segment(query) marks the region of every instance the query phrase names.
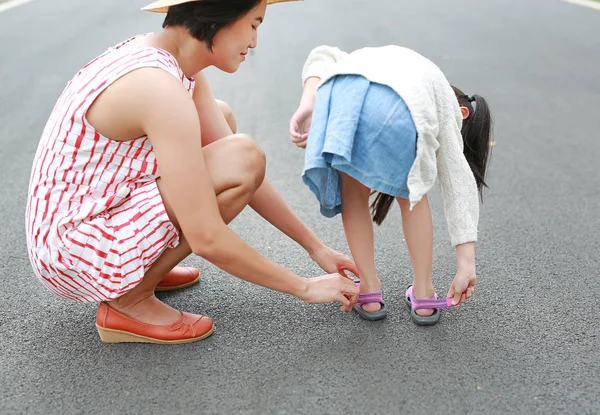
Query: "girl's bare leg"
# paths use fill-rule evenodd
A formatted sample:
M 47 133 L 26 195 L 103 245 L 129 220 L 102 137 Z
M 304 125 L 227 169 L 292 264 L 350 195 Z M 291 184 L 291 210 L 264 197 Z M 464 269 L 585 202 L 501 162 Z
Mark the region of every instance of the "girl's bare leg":
M 401 208 L 403 231 L 411 260 L 414 275 L 413 290 L 415 298 L 422 299 L 431 299 L 434 295 L 434 289 L 431 274 L 432 270 L 433 248 L 433 228 L 430 208 L 426 196 L 410 211 L 408 200 L 398 197 L 397 200 Z M 423 316 L 430 316 L 435 311 L 431 309 L 422 309 L 415 312 Z
M 360 294 L 372 293 L 381 290 L 381 283 L 377 276 L 374 261 L 374 240 L 372 220 L 369 209 L 369 203 L 370 189 L 348 175 L 342 174 L 342 218 L 345 232 L 351 253 L 360 273 Z M 378 303 L 368 303 L 363 305 L 363 309 L 368 312 L 379 311 L 382 306 Z

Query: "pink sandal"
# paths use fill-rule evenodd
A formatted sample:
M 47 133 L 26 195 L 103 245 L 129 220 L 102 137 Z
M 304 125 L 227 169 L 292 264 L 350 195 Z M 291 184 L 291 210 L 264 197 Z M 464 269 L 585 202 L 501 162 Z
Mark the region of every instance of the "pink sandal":
M 415 324 L 422 326 L 427 326 L 436 324 L 440 318 L 440 309 L 448 308 L 453 306 L 452 302 L 453 298 L 447 298 L 439 299 L 437 293 L 434 293 L 434 299 L 417 299 L 414 297 L 412 285 L 408 287 L 405 296 L 405 300 L 408 306 L 411 310 L 411 318 Z M 434 309 L 434 313 L 429 316 L 421 316 L 414 311 L 421 309 Z
M 377 292 L 364 294 L 360 294 L 357 302 L 353 308 L 363 319 L 370 321 L 375 321 L 383 319 L 387 316 L 387 308 L 383 299 L 382 290 Z M 373 312 L 369 312 L 363 309 L 362 306 L 368 303 L 377 303 L 381 304 L 380 310 Z M 359 287 L 361 283 L 356 283 L 356 286 Z

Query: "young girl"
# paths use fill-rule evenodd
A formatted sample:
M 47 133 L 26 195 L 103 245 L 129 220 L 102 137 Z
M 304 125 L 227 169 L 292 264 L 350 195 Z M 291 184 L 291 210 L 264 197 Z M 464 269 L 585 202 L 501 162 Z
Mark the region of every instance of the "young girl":
M 387 312 L 374 262 L 373 230 L 370 218 L 380 226 L 395 198 L 401 209 L 403 229 L 413 268 L 414 280 L 406 292 L 406 302 L 410 306 L 413 321 L 420 325 L 436 324 L 440 316 L 439 309 L 461 303 L 472 296 L 476 280 L 474 245 L 476 241 L 479 211 L 478 200 L 485 182 L 491 127 L 491 117 L 486 101 L 478 94 L 471 97 L 449 84 L 442 72 L 435 64 L 412 50 L 396 46 L 365 48 L 348 54 L 335 47 L 319 46 L 311 52 L 304 66 L 302 76 L 304 90 L 300 105 L 290 122 L 292 141 L 306 150 L 303 179 L 317 198 L 323 215 L 329 218 L 341 213 L 347 240 L 360 274 L 360 297 L 354 309 L 366 320 L 384 319 Z M 427 196 L 437 176 L 439 177 L 451 242 L 456 249 L 457 271 L 446 299 L 438 299 L 431 278 L 433 242 L 432 220 Z M 369 197 L 373 192 L 377 195 L 369 212 Z

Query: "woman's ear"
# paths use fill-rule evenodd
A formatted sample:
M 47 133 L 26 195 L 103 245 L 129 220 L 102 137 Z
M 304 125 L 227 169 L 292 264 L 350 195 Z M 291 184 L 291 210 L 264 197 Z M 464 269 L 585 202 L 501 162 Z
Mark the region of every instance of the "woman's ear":
M 462 106 L 460 108 L 462 115 L 463 120 L 468 118 L 470 114 L 469 108 Z

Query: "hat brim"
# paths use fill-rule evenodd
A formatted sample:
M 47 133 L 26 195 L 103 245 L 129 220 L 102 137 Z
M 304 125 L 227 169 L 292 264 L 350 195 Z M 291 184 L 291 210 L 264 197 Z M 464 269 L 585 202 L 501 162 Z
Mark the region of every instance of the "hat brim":
M 142 8 L 141 10 L 146 11 L 158 13 L 167 13 L 169 8 L 169 7 L 190 2 L 199 0 L 158 0 Z M 299 1 L 301 0 L 267 0 L 267 4 L 273 4 L 282 2 Z

